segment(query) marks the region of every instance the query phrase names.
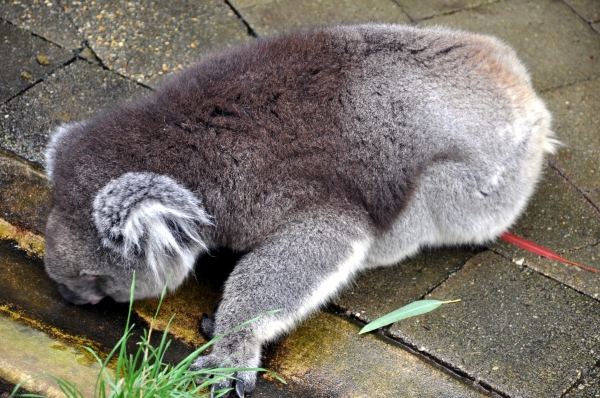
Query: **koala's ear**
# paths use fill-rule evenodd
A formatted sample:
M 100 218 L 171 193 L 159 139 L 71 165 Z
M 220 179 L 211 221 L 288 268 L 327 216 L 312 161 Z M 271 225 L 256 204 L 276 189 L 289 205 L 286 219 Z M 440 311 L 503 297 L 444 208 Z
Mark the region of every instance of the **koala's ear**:
M 127 173 L 111 181 L 98 192 L 93 204 L 93 215 L 95 224 L 104 246 L 121 255 L 126 262 L 138 260 L 142 257 L 158 279 L 162 279 L 171 271 L 177 271 L 175 267 L 182 267 L 188 270 L 192 269 L 196 258 L 200 251 L 207 249 L 201 233 L 204 226 L 212 224 L 211 219 L 204 210 L 199 200 L 187 189 L 168 176 L 145 172 Z

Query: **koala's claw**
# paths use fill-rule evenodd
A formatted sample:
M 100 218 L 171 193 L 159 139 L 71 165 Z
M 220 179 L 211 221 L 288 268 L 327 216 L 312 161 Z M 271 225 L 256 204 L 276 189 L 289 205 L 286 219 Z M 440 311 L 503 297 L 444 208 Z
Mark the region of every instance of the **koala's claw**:
M 235 392 L 237 397 L 240 398 L 244 398 L 245 396 L 245 385 L 243 381 L 239 380 L 237 380 L 235 386 Z
M 233 378 L 224 378 L 211 387 L 210 397 L 213 398 L 219 396 L 215 391 L 224 389 L 234 387 L 234 390 L 227 393 L 220 398 L 232 397 L 243 398 L 250 396 L 254 391 L 256 385 L 257 373 L 253 371 L 241 371 L 233 374 Z M 221 366 L 223 361 L 212 355 L 198 357 L 190 367 L 190 370 L 207 369 L 216 366 Z M 248 363 L 243 365 L 238 362 L 238 365 L 229 365 L 233 367 L 257 367 L 258 364 L 252 364 Z

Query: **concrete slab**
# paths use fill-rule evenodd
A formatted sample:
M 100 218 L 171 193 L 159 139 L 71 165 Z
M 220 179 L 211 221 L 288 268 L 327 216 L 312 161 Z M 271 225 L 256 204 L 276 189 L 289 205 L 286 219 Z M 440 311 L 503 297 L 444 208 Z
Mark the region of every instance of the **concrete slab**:
M 558 154 L 550 160 L 572 183 L 585 192 L 600 188 L 600 78 L 587 81 L 545 92 L 542 95 L 554 117 L 554 130 L 559 138 L 565 145 L 559 149 Z M 594 203 L 600 209 L 600 200 Z
M 443 0 L 424 1 L 418 0 L 395 0 L 411 18 L 416 21 L 432 17 L 436 15 L 447 14 L 455 12 L 464 9 L 472 8 L 484 4 L 493 2 L 495 0 L 480 0 L 476 1 L 468 0 L 451 0 L 453 1 Z
M 82 349 L 73 347 L 51 338 L 44 333 L 26 326 L 4 317 L 0 315 L 0 334 L 3 342 L 0 346 L 0 377 L 15 384 L 23 380 L 37 375 L 46 374 L 50 370 L 54 376 L 73 382 L 80 391 L 86 396 L 93 396 L 96 383 L 100 368 Z M 56 382 L 48 378 L 37 378 L 25 384 L 27 390 L 40 393 L 47 397 L 64 397 Z
M 196 61 L 203 55 L 211 51 L 246 42 L 251 39 L 245 26 L 228 6 L 221 0 L 178 0 L 166 2 L 130 2 L 126 0 L 97 0 L 93 2 L 73 2 L 68 14 L 79 27 L 82 35 L 105 65 L 120 74 L 154 86 L 165 75 L 169 75 Z
M 27 32 L 11 24 L 0 20 L 0 68 L 3 74 L 0 80 L 0 103 L 3 103 L 48 74 L 74 57 L 73 53 L 34 36 Z
M 502 257 L 487 251 L 472 259 L 458 272 L 431 294 L 431 299 L 463 299 L 460 303 L 444 306 L 435 311 L 394 324 L 389 331 L 392 336 L 406 342 L 443 362 L 461 370 L 475 379 L 510 397 L 559 397 L 578 381 L 581 374 L 592 367 L 600 358 L 600 336 L 597 331 L 600 318 L 600 303 L 539 274 L 529 269 L 518 267 Z
M 566 3 L 572 8 L 584 19 L 588 22 L 596 22 L 600 21 L 600 2 L 593 0 L 565 0 Z
M 600 257 L 597 252 L 600 239 L 600 218 L 596 209 L 570 184 L 553 170 L 547 169 L 545 177 L 541 182 L 538 191 L 530 202 L 524 214 L 511 231 L 515 234 L 539 244 L 562 255 L 567 258 L 585 265 L 600 268 Z M 508 258 L 523 264 L 591 296 L 597 298 L 600 291 L 600 275 L 548 259 L 542 259 L 538 256 L 498 239 L 490 248 Z
M 422 397 L 441 398 L 476 397 L 491 396 L 466 384 L 452 375 L 399 347 L 382 340 L 374 335 L 358 335 L 360 327 L 336 316 L 326 313 L 320 313 L 310 319 L 279 344 L 271 354 L 266 364 L 270 369 L 274 369 L 288 382 L 301 385 L 308 383 L 312 388 L 321 388 L 321 397 Z
M 70 18 L 66 15 L 65 10 L 69 9 L 68 3 L 64 4 L 56 1 L 22 0 L 5 0 L 0 3 L 0 17 L 13 23 L 18 26 L 60 46 L 67 49 L 77 49 L 82 47 L 82 38 L 78 35 L 76 26 Z
M 494 3 L 444 16 L 440 16 L 425 20 L 419 24 L 423 26 L 436 25 L 444 25 L 494 35 L 504 40 L 514 47 L 531 72 L 535 86 L 539 91 L 556 87 L 594 76 L 600 75 L 600 37 L 567 5 L 561 1 L 532 0 L 526 2 L 513 0 Z
M 43 164 L 43 152 L 48 139 L 48 131 L 61 124 L 85 119 L 96 113 L 130 99 L 139 97 L 150 91 L 133 82 L 85 61 L 77 61 L 59 70 L 44 81 L 8 103 L 0 107 L 0 145 L 5 148 L 14 152 L 27 159 Z
M 276 0 L 267 2 L 242 0 L 232 0 L 231 2 L 256 33 L 260 36 L 267 36 L 279 34 L 304 28 L 326 25 L 364 23 L 369 22 L 410 24 L 411 22 L 409 18 L 395 2 L 388 0 L 342 0 L 333 2 L 329 1 L 301 0 Z
M 412 259 L 395 266 L 371 270 L 364 273 L 333 302 L 348 316 L 354 317 L 364 322 L 369 322 L 422 297 L 445 280 L 465 264 L 467 260 L 476 255 L 476 250 L 463 248 L 464 249 L 450 249 L 427 251 Z

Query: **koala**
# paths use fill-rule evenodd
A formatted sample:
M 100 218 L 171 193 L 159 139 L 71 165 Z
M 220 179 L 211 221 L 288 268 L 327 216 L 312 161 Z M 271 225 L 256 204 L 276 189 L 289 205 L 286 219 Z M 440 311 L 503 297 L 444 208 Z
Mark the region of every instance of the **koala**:
M 329 300 L 360 271 L 397 263 L 426 247 L 488 243 L 509 228 L 524 209 L 540 177 L 546 156 L 559 144 L 551 130 L 551 116 L 535 92 L 527 71 L 512 49 L 495 38 L 442 28 L 423 29 L 391 25 L 363 25 L 319 28 L 255 42 L 209 56 L 174 77 L 149 97 L 85 121 L 60 127 L 52 134 L 46 155 L 46 170 L 53 184 L 53 208 L 47 222 L 45 267 L 66 300 L 76 304 L 95 303 L 108 295 L 117 301 L 129 301 L 132 272 L 137 274 L 135 299 L 158 296 L 166 283 L 172 292 L 192 273 L 198 256 L 221 247 L 244 253 L 225 283 L 222 300 L 213 318 L 201 322 L 211 334 L 221 334 L 247 320 L 275 309 L 281 309 L 218 340 L 210 354 L 197 358 L 191 369 L 218 366 L 252 368 L 260 366 L 262 345 L 287 332 Z M 218 386 L 233 387 L 238 398 L 251 394 L 255 387 L 256 372 L 243 371 Z

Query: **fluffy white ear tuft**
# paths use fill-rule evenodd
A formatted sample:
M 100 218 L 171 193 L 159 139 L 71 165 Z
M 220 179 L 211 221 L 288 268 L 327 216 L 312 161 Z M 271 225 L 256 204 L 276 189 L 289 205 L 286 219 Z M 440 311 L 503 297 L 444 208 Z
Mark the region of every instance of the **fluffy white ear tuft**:
M 111 181 L 98 192 L 93 204 L 93 213 L 94 221 L 104 246 L 119 254 L 126 262 L 131 264 L 135 261 L 143 260 L 153 273 L 158 283 L 165 283 L 170 273 L 174 274 L 173 280 L 169 285 L 178 285 L 191 271 L 199 253 L 208 249 L 201 233 L 204 226 L 212 224 L 211 218 L 204 210 L 199 200 L 187 189 L 168 176 L 145 172 L 127 173 Z

